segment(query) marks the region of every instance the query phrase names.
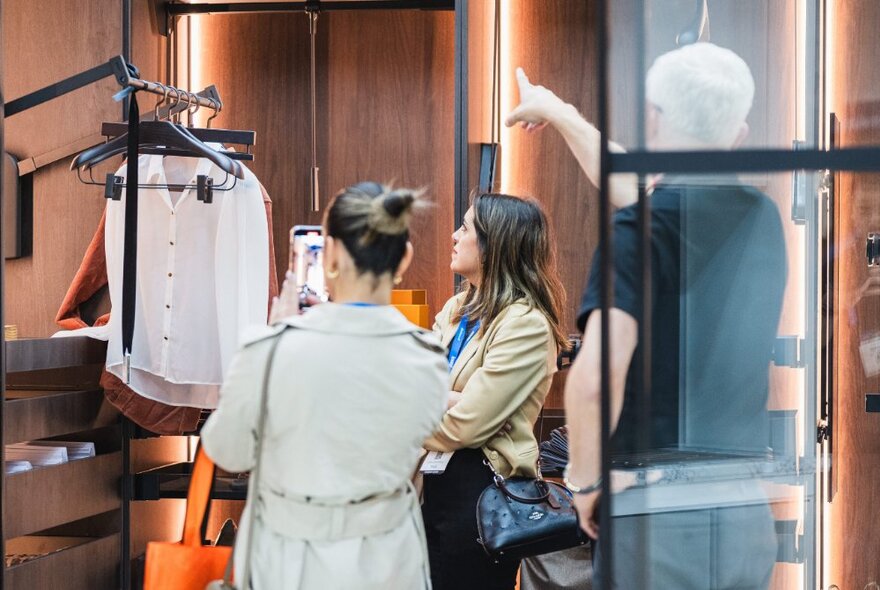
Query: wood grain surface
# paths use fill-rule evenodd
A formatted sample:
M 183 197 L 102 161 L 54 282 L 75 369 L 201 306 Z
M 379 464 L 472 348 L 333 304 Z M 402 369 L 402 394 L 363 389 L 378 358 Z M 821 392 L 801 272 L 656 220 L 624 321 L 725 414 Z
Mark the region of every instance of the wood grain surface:
M 417 256 L 401 288 L 427 288 L 432 313 L 451 295 L 452 281 L 448 258 L 453 212 L 454 34 L 453 13 L 421 11 L 366 11 L 322 14 L 318 24 L 318 155 L 322 208 L 340 188 L 365 179 L 427 189 L 431 207 L 416 217 L 411 233 Z M 274 237 L 279 274 L 286 270 L 289 229 L 296 224 L 319 224 L 323 214 L 310 212 L 311 130 L 309 100 L 308 20 L 304 14 L 275 14 L 271 15 L 217 15 L 202 22 L 200 48 L 203 77 L 217 84 L 224 98 L 225 107 L 216 124 L 221 127 L 254 129 L 257 133 L 256 159 L 252 166 L 273 199 Z
M 861 360 L 860 345 L 880 332 L 880 299 L 876 291 L 877 269 L 866 266 L 865 243 L 868 233 L 880 230 L 880 181 L 878 173 L 840 173 L 835 204 L 839 212 L 838 259 L 840 283 L 839 287 L 838 384 L 834 410 L 835 430 L 833 465 L 837 476 L 838 490 L 831 505 L 831 569 L 829 581 L 843 588 L 862 588 L 871 582 L 880 581 L 880 565 L 875 557 L 880 551 L 880 535 L 876 534 L 874 501 L 880 493 L 880 415 L 865 412 L 865 394 L 880 391 L 880 377 L 868 373 Z M 831 109 L 841 121 L 841 148 L 880 143 L 880 129 L 876 117 L 880 96 L 880 77 L 868 58 L 880 50 L 875 24 L 880 20 L 880 5 L 869 0 L 854 0 L 835 4 L 833 39 L 833 95 Z

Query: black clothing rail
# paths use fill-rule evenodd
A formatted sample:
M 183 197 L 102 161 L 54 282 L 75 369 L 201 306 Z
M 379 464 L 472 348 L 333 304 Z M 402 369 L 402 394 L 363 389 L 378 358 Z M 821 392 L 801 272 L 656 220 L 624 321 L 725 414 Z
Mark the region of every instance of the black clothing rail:
M 648 174 L 652 173 L 699 174 L 745 172 L 780 172 L 796 170 L 837 170 L 867 172 L 878 170 L 880 159 L 880 147 L 853 147 L 840 149 L 820 150 L 755 149 L 726 151 L 634 152 L 610 154 L 610 174 L 625 173 Z
M 216 111 L 221 107 L 219 100 L 190 93 L 183 93 L 176 88 L 145 80 L 140 79 L 138 68 L 126 63 L 122 56 L 114 56 L 107 62 L 11 101 L 4 105 L 4 115 L 8 117 L 29 109 L 108 77 L 114 77 L 121 87 L 174 98 L 191 106 L 197 105 L 201 108 L 207 108 Z
M 346 10 L 375 10 L 404 9 L 435 10 L 451 11 L 455 9 L 455 0 L 397 0 L 351 1 L 339 0 L 337 1 L 284 2 L 209 3 L 190 3 L 186 4 L 173 2 L 166 3 L 165 8 L 167 15 L 174 16 L 199 14 L 281 12 L 327 11 Z

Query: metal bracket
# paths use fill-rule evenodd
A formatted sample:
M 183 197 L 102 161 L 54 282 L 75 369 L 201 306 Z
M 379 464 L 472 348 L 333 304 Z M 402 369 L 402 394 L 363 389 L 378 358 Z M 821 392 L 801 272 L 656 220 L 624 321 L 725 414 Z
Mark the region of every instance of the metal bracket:
M 13 100 L 4 105 L 4 113 L 6 118 L 39 105 L 112 75 L 124 89 L 128 87 L 132 76 L 139 77 L 139 73 L 136 67 L 126 63 L 121 56 L 113 56 L 105 63 Z
M 802 225 L 806 222 L 807 214 L 807 182 L 808 172 L 804 170 L 795 170 L 792 174 L 791 218 L 794 223 L 798 225 Z M 799 140 L 794 140 L 792 147 L 793 151 L 806 149 L 807 145 L 805 141 Z
M 866 242 L 866 250 L 867 266 L 870 267 L 880 266 L 880 233 L 872 233 L 874 232 L 868 234 Z
M 817 425 L 816 432 L 816 441 L 818 445 L 828 440 L 830 440 L 831 436 L 831 428 L 827 421 L 823 420 L 820 420 Z

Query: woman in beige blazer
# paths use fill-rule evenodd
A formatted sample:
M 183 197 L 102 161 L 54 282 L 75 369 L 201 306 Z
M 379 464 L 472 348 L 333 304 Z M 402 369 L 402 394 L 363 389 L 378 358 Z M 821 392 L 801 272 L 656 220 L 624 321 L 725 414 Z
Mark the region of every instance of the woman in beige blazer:
M 445 358 L 437 337 L 411 324 L 390 303 L 392 284 L 398 282 L 413 255 L 406 226 L 414 195 L 406 190 L 391 191 L 375 183 L 361 183 L 345 190 L 329 207 L 325 220 L 325 275 L 333 303 L 326 303 L 262 329 L 237 353 L 221 390 L 219 407 L 202 429 L 202 441 L 209 456 L 222 468 L 238 472 L 252 469 L 257 461 L 255 440 L 263 376 L 272 346 L 278 344 L 268 390 L 268 410 L 259 471 L 259 497 L 249 497 L 237 542 L 246 544 L 248 526 L 255 526 L 251 562 L 245 564 L 246 546 L 235 547 L 237 588 L 252 590 L 426 590 L 429 586 L 426 546 L 417 497 L 409 481 L 418 460 L 424 438 L 435 429 L 444 411 L 448 388 Z
M 425 472 L 423 506 L 434 590 L 513 590 L 518 562 L 492 564 L 479 544 L 474 510 L 480 493 L 492 482 L 493 470 L 505 477 L 537 475 L 538 445 L 532 430 L 555 373 L 557 353 L 568 342 L 559 324 L 564 292 L 555 270 L 555 257 L 547 221 L 537 202 L 504 195 L 486 194 L 477 196 L 464 218 L 463 224 L 453 235 L 452 270 L 467 280 L 466 290 L 449 300 L 436 318 L 435 329 L 446 349 L 450 376 L 449 407 L 439 427 L 425 443 L 433 473 Z

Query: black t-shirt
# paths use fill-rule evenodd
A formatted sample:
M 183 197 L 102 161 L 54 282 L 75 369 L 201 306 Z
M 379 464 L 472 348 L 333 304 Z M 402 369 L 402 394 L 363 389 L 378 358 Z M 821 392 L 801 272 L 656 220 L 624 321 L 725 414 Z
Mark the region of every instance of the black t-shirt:
M 657 187 L 650 198 L 652 255 L 651 287 L 652 315 L 652 375 L 649 441 L 647 449 L 637 448 L 639 423 L 636 362 L 642 343 L 638 345 L 626 379 L 624 406 L 611 446 L 616 454 L 665 448 L 683 448 L 728 451 L 762 452 L 770 445 L 767 407 L 769 364 L 779 321 L 786 279 L 786 251 L 778 209 L 770 199 L 758 191 L 731 180 L 711 185 L 670 181 Z M 614 306 L 641 321 L 638 210 L 636 205 L 618 210 L 613 217 L 613 256 Z M 582 331 L 591 312 L 600 307 L 599 282 L 601 253 L 597 248 L 577 322 Z

